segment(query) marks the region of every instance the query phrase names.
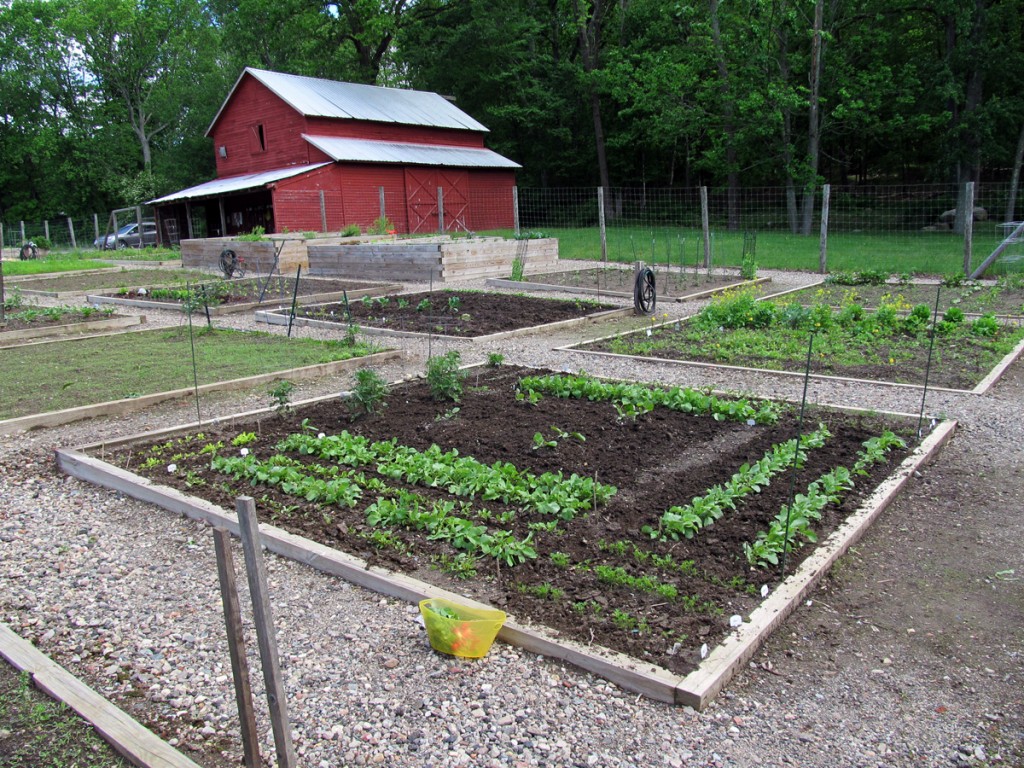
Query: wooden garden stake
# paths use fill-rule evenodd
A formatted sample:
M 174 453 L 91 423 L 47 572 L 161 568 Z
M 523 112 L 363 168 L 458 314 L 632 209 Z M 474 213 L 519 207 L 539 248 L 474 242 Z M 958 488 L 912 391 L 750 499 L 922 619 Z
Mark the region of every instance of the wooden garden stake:
M 257 768 L 261 761 L 249 672 L 246 656 L 239 601 L 236 585 L 236 574 L 230 546 L 230 534 L 225 528 L 214 528 L 214 539 L 222 602 L 224 610 L 230 658 L 241 730 L 245 768 Z
M 242 496 L 236 499 L 236 509 L 245 558 L 247 575 L 253 607 L 255 624 L 278 764 L 279 768 L 295 768 L 297 763 L 291 736 L 284 688 L 280 670 L 275 631 L 266 581 L 266 572 L 262 552 L 254 501 L 252 497 Z

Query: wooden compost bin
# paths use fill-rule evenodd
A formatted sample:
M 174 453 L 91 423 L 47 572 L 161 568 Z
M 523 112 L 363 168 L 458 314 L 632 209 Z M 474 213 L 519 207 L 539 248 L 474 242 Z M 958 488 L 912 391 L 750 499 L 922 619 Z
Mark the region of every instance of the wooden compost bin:
M 273 264 L 275 254 L 280 248 L 280 257 L 278 268 L 282 274 L 293 274 L 300 265 L 305 272 L 309 265 L 307 250 L 312 245 L 335 246 L 380 240 L 380 236 L 343 237 L 339 235 L 326 235 L 310 238 L 297 234 L 268 235 L 266 240 L 246 241 L 230 238 L 185 239 L 181 241 L 182 266 L 208 270 L 215 272 L 220 272 L 220 255 L 224 249 L 231 249 L 238 258 L 244 260 L 247 273 L 268 273 Z
M 488 277 L 510 276 L 514 259 L 521 258 L 530 271 L 540 271 L 554 267 L 558 262 L 558 241 L 554 238 L 530 240 L 513 240 L 501 238 L 460 238 L 462 239 L 416 240 L 354 244 L 310 244 L 308 250 L 310 275 L 365 280 L 392 280 L 416 282 L 433 280 L 441 282 Z

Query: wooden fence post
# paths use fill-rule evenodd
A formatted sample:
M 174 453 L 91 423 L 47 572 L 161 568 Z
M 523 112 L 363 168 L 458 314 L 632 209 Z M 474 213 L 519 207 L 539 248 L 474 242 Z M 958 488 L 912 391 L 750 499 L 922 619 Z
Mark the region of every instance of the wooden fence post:
M 601 259 L 603 263 L 607 263 L 607 243 L 606 228 L 605 205 L 605 196 L 603 187 L 598 187 L 597 190 L 601 251 Z
M 326 212 L 325 195 L 324 190 L 320 189 L 319 192 L 319 198 L 321 218 L 321 232 L 327 232 L 327 223 Z
M 442 234 L 445 230 L 444 201 L 443 189 L 442 186 L 437 188 L 438 220 L 438 232 Z
M 236 499 L 236 509 L 245 558 L 258 642 L 279 768 L 295 768 L 297 761 L 291 738 L 290 725 L 288 721 L 286 697 L 280 670 L 277 643 L 266 580 L 265 564 L 263 558 L 253 497 L 241 496 Z
M 708 203 L 708 192 L 706 186 L 700 186 L 701 217 L 703 237 L 704 255 L 704 269 L 711 269 L 711 250 Z
M 71 245 L 73 249 L 77 249 L 77 244 L 73 221 L 71 217 L 67 217 L 67 221 Z
M 819 272 L 824 275 L 827 271 L 827 250 L 828 228 L 830 205 L 830 184 L 823 184 L 823 190 L 822 207 L 820 227 L 819 262 Z
M 386 215 L 385 200 L 385 190 L 384 186 L 379 186 L 379 204 L 380 218 L 384 219 Z
M 964 198 L 965 211 L 963 223 L 964 229 L 964 253 L 963 264 L 965 276 L 969 276 L 971 272 L 972 252 L 973 248 L 974 194 L 974 181 L 966 182 L 966 188 Z
M 230 660 L 233 675 L 236 700 L 241 729 L 245 768 L 257 768 L 261 763 L 258 736 L 241 618 L 240 607 L 236 584 L 236 574 L 230 545 L 231 535 L 225 528 L 214 528 L 214 538 L 222 602 L 224 610 Z
M 513 226 L 515 235 L 520 235 L 520 219 L 519 206 L 518 187 L 514 186 L 512 189 L 513 215 Z

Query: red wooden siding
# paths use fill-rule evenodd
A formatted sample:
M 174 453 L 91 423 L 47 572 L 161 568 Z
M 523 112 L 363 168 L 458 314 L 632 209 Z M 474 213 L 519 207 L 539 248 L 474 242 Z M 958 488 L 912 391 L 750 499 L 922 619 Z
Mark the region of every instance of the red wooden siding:
M 310 163 L 309 144 L 300 137 L 306 129 L 305 118 L 284 102 L 251 76 L 247 76 L 242 79 L 232 99 L 225 107 L 212 132 L 218 177 L 232 176 Z M 254 127 L 263 125 L 265 150 L 259 150 Z M 222 157 L 220 151 L 223 145 L 228 157 Z
M 513 229 L 514 223 L 513 190 L 515 186 L 515 173 L 509 170 L 475 170 L 469 174 L 469 197 L 471 202 L 467 215 L 467 226 L 472 231 L 479 231 L 497 229 Z
M 308 118 L 306 132 L 311 135 L 428 144 L 477 148 L 484 148 L 484 135 L 478 132 L 385 123 L 317 118 Z

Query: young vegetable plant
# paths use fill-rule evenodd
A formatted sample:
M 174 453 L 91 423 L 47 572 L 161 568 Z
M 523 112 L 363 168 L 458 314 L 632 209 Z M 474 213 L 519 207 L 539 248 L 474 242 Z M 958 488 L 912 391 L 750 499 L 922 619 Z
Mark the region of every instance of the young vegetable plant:
M 456 350 L 452 350 L 444 355 L 432 357 L 428 360 L 426 368 L 426 379 L 434 400 L 460 402 L 463 390 L 463 382 L 467 374 L 460 369 L 461 359 L 460 353 Z
M 389 390 L 386 380 L 374 370 L 367 368 L 362 368 L 355 373 L 356 384 L 350 396 L 354 419 L 361 415 L 370 415 L 377 412 L 386 406 L 385 400 Z
M 291 411 L 291 397 L 296 385 L 288 380 L 282 380 L 274 385 L 268 392 L 272 400 L 274 410 L 282 417 Z

